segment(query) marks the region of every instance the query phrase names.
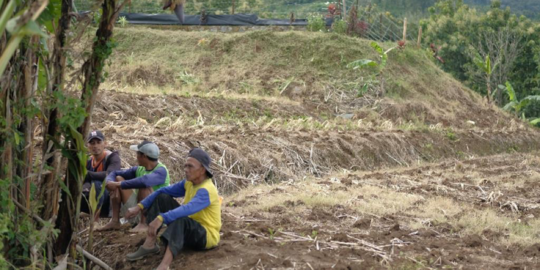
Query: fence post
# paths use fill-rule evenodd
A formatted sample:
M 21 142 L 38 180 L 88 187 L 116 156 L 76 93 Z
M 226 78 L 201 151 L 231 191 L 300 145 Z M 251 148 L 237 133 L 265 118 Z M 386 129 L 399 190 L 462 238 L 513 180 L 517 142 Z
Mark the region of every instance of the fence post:
M 235 13 L 235 0 L 232 0 L 232 15 L 236 14 Z
M 342 3 L 343 12 L 342 10 L 343 14 L 342 17 L 345 22 L 347 14 L 346 4 L 346 0 L 343 0 L 342 2 L 343 4 Z
M 380 20 L 379 35 L 381 39 L 382 42 L 384 40 L 383 33 L 383 15 L 384 14 L 380 13 L 379 20 Z
M 422 30 L 422 26 L 419 26 L 418 36 L 417 43 L 417 48 L 420 48 L 421 46 Z
M 404 18 L 403 34 L 403 41 L 406 41 L 407 39 L 407 35 L 406 37 L 407 31 L 407 18 Z

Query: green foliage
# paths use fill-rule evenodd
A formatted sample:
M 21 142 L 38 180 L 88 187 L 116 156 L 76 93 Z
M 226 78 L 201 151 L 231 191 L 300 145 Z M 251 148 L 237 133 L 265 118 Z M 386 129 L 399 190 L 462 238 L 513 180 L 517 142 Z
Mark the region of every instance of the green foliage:
M 118 22 L 121 28 L 122 26 L 122 28 L 125 27 L 128 23 L 128 22 L 125 16 L 121 16 L 120 18 L 119 16 Z
M 500 3 L 494 2 L 490 9 L 484 12 L 477 10 L 466 5 L 461 1 L 445 0 L 437 3 L 429 9 L 431 14 L 429 19 L 422 21 L 425 35 L 424 41 L 429 45 L 433 44 L 436 48 L 440 47 L 438 54 L 444 61 L 442 68 L 464 82 L 475 91 L 486 94 L 488 88 L 496 89 L 496 85 L 504 83 L 504 81 L 495 81 L 498 77 L 496 73 L 501 67 L 501 62 L 493 63 L 493 59 L 478 57 L 478 50 L 488 51 L 486 35 L 495 36 L 503 31 L 507 31 L 517 44 L 520 49 L 519 53 L 510 67 L 507 74 L 503 74 L 510 81 L 514 82 L 515 89 L 519 89 L 517 96 L 526 96 L 540 92 L 540 24 L 523 16 L 519 17 L 512 13 L 510 9 L 502 9 Z M 479 72 L 491 75 L 492 80 L 478 80 Z M 531 115 L 540 116 L 540 110 Z M 505 59 L 507 55 L 502 55 L 499 59 Z M 499 100 L 500 104 L 505 104 L 505 100 Z
M 8 227 L 12 222 L 10 220 L 9 216 L 5 213 L 1 213 L 0 216 L 0 250 L 4 250 L 4 241 L 6 240 L 6 236 L 8 232 L 9 232 Z M 0 253 L 0 269 L 7 269 L 8 267 L 8 263 L 4 257 L 2 253 Z
M 98 26 L 101 20 L 102 14 L 103 13 L 101 9 L 97 9 L 99 10 L 94 11 L 93 16 L 93 22 L 94 26 Z
M 89 195 L 89 204 L 91 212 L 91 215 L 95 214 L 98 209 L 97 207 L 98 205 L 99 200 L 101 199 L 103 195 L 105 190 L 104 185 L 105 187 L 105 179 L 102 184 L 102 187 L 99 195 L 97 196 L 96 197 L 96 192 L 95 183 L 92 183 L 91 189 Z
M 25 13 L 28 11 L 28 7 L 19 4 L 15 1 L 9 1 L 5 8 L 0 16 L 0 33 L 4 33 L 5 29 L 10 35 L 10 37 L 6 47 L 0 56 L 0 75 L 3 74 L 11 58 L 19 46 L 19 45 L 24 37 L 38 35 L 46 38 L 47 36 L 41 29 L 37 22 L 35 20 L 31 19 L 23 25 L 21 23 L 22 15 L 31 16 Z M 16 8 L 20 8 L 23 7 L 23 9 L 17 13 L 18 16 L 11 17 Z
M 351 62 L 347 67 L 354 69 L 354 70 L 359 69 L 371 68 L 376 70 L 376 73 L 371 75 L 368 79 L 363 82 L 362 86 L 358 90 L 357 96 L 362 96 L 366 93 L 371 89 L 373 89 L 382 82 L 384 82 L 384 78 L 382 76 L 384 70 L 387 64 L 388 58 L 388 53 L 397 47 L 393 47 L 385 51 L 377 42 L 373 41 L 370 45 L 379 55 L 379 62 L 374 61 L 369 59 L 362 59 Z M 380 80 L 377 80 L 377 77 L 380 77 Z
M 457 135 L 455 133 L 452 129 L 448 129 L 446 132 L 446 136 L 449 140 L 453 141 L 457 141 L 458 139 Z
M 485 73 L 489 76 L 492 74 L 492 70 L 493 70 L 490 59 L 489 55 L 487 55 L 484 60 L 478 56 L 474 59 L 474 63 Z
M 530 95 L 520 100 L 518 99 L 515 91 L 511 83 L 507 81 L 504 85 L 499 85 L 500 90 L 506 90 L 507 96 L 508 94 L 509 101 L 503 108 L 504 110 L 512 112 L 517 116 L 522 118 L 523 120 L 527 120 L 531 124 L 536 125 L 540 122 L 540 118 L 536 118 L 528 120 L 527 119 L 523 110 L 532 102 L 540 102 L 540 95 Z
M 362 59 L 354 61 L 347 66 L 350 68 L 357 69 L 361 69 L 369 67 L 372 68 L 376 68 L 378 73 L 381 74 L 386 66 L 388 59 L 388 53 L 397 47 L 393 47 L 384 52 L 384 50 L 377 42 L 373 41 L 370 45 L 378 53 L 380 58 L 379 62 L 376 62 L 372 60 L 366 59 Z
M 319 32 L 319 31 L 323 32 L 326 31 L 326 22 L 322 16 L 318 14 L 310 14 L 307 20 L 307 30 L 315 32 Z
M 67 95 L 63 92 L 55 92 L 54 95 L 55 102 L 52 108 L 56 108 L 60 112 L 62 116 L 59 120 L 59 124 L 64 128 L 73 127 L 77 127 L 81 125 L 87 115 L 85 110 L 80 99 L 74 98 Z
M 346 34 L 347 32 L 347 22 L 341 19 L 335 19 L 331 27 L 333 32 L 341 34 Z

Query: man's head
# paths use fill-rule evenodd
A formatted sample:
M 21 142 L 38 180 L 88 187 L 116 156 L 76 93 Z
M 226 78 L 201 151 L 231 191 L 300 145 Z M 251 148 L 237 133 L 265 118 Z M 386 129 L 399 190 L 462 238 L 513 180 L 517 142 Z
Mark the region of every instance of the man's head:
M 186 180 L 197 184 L 208 178 L 212 178 L 213 176 L 210 168 L 211 160 L 208 154 L 203 150 L 199 148 L 193 148 L 189 153 L 186 162 L 184 166 L 184 171 L 186 176 Z
M 137 145 L 131 145 L 130 148 L 132 150 L 137 151 L 137 161 L 140 166 L 145 166 L 149 164 L 150 163 L 157 162 L 159 157 L 160 152 L 158 147 L 155 143 L 145 140 L 144 141 Z
M 102 132 L 98 130 L 96 130 L 90 132 L 87 138 L 87 146 L 91 154 L 91 155 L 98 156 L 102 154 L 105 149 L 106 145 L 105 138 Z

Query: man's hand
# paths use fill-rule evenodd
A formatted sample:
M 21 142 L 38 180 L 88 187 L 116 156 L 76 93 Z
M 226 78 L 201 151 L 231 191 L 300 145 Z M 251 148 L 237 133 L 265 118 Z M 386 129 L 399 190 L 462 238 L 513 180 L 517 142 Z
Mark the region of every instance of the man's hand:
M 136 216 L 141 212 L 141 208 L 137 205 L 136 206 L 129 208 L 125 214 L 125 218 L 128 219 L 129 219 Z
M 148 231 L 148 236 L 152 238 L 156 238 L 157 236 L 157 232 L 160 227 L 161 226 L 163 222 L 158 218 L 156 218 L 149 224 Z
M 120 188 L 121 184 L 121 182 L 116 182 L 108 181 L 106 184 L 106 186 L 107 190 L 111 191 L 115 191 L 116 189 Z

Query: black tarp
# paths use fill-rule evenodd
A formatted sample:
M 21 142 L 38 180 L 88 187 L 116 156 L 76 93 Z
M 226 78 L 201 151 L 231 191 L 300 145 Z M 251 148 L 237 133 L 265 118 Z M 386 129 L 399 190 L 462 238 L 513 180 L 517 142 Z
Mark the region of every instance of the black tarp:
M 307 26 L 307 20 L 301 19 L 296 20 L 291 24 L 289 20 L 271 19 L 259 19 L 257 15 L 251 14 L 236 14 L 234 15 L 207 15 L 207 19 L 205 23 L 201 23 L 200 15 L 186 15 L 184 19 L 184 25 L 196 25 L 219 26 L 287 26 L 291 25 L 296 26 Z M 130 24 L 162 25 L 180 25 L 180 24 L 175 14 L 151 14 L 129 13 L 121 13 L 120 16 L 124 16 Z M 327 19 L 326 22 L 329 27 L 332 23 L 333 19 Z

